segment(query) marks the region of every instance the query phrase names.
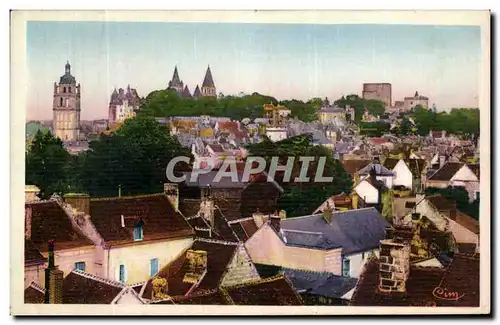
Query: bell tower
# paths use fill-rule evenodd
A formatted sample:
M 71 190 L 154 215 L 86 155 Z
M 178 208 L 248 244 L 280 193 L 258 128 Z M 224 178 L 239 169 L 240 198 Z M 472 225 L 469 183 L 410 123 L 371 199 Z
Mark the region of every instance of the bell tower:
M 66 142 L 79 141 L 80 123 L 80 84 L 77 84 L 75 77 L 71 75 L 71 66 L 68 61 L 65 67 L 65 74 L 61 76 L 58 84 L 54 82 L 53 105 L 53 131 L 55 136 Z

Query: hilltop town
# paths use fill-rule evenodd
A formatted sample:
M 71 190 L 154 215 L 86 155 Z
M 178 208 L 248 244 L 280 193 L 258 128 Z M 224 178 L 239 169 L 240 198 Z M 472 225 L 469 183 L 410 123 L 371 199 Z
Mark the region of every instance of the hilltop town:
M 396 306 L 479 307 L 479 210 L 480 192 L 479 109 L 459 108 L 440 113 L 428 97 L 413 89 L 405 98 L 392 99 L 392 85 L 388 83 L 361 83 L 360 95 L 352 94 L 333 100 L 317 97 L 305 102 L 293 99 L 278 101 L 269 94 L 224 95 L 216 86 L 216 70 L 209 65 L 199 85 L 184 85 L 177 65 L 170 80 L 165 80 L 165 88 L 141 97 L 137 88 L 114 89 L 110 95 L 107 120 L 80 121 L 80 98 L 86 95 L 67 63 L 59 82 L 54 82 L 52 122 L 31 121 L 26 124 L 25 245 L 25 304 L 134 304 Z M 171 182 L 164 174 L 170 160 L 183 155 L 190 158 L 190 163 L 177 165 L 176 175 L 190 175 L 207 160 L 214 170 L 200 175 L 196 181 Z M 268 167 L 245 180 L 241 176 L 248 157 L 261 157 L 268 163 L 276 156 L 281 168 L 270 181 Z M 287 157 L 325 157 L 324 175 L 332 177 L 332 181 L 313 182 L 318 163 L 314 160 L 308 167 L 287 163 Z M 231 163 L 236 167 L 237 180 L 227 177 L 217 180 L 216 173 Z M 311 176 L 311 182 L 285 182 L 287 171 L 294 177 Z

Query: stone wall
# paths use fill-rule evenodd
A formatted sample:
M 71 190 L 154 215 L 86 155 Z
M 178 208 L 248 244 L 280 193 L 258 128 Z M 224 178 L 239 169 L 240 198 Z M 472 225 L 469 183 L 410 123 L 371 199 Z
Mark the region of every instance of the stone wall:
M 229 263 L 226 275 L 222 278 L 222 286 L 229 286 L 246 282 L 251 281 L 255 281 L 260 279 L 260 277 L 244 246 L 241 244 L 239 244 L 237 249 L 230 263 Z

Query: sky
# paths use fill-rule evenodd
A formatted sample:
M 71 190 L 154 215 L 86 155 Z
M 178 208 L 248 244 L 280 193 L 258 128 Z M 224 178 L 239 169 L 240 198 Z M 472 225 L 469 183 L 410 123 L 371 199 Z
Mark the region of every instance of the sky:
M 27 22 L 27 64 L 28 74 L 27 119 L 52 120 L 53 85 L 64 73 L 64 66 L 69 60 L 72 74 L 81 85 L 81 119 L 86 120 L 107 118 L 110 95 L 114 88 L 136 88 L 140 96 L 145 96 L 154 90 L 166 88 L 177 64 L 180 77 L 192 92 L 202 81 L 209 64 L 218 91 L 226 95 L 257 92 L 273 96 L 279 100 L 296 98 L 304 101 L 314 97 L 328 97 L 331 101 L 347 94 L 362 94 L 362 84 L 366 82 L 387 82 L 392 84 L 392 101 L 399 100 L 416 92 L 429 98 L 429 105 L 435 104 L 439 110 L 455 107 L 477 107 L 481 66 L 480 26 L 441 26 L 344 24 L 340 25 L 280 24 L 187 23 L 135 22 Z

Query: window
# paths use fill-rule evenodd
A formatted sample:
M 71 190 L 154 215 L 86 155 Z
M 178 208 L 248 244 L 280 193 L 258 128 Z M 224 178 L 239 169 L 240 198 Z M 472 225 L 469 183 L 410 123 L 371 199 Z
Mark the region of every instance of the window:
M 366 259 L 365 258 L 365 254 L 363 251 L 362 256 L 362 260 Z
M 66 87 L 63 87 L 63 93 L 66 93 Z
M 69 93 L 71 93 L 71 87 L 69 87 L 68 90 Z
M 142 240 L 143 238 L 143 230 L 142 225 L 137 225 L 139 226 L 135 226 L 133 232 L 134 239 L 135 241 Z
M 124 266 L 123 264 L 119 266 L 119 281 L 123 283 L 126 281 L 125 264 Z
M 343 259 L 342 270 L 342 276 L 345 277 L 350 277 L 350 260 L 345 258 Z
M 63 104 L 63 99 L 61 96 L 60 101 L 60 105 L 62 108 Z
M 154 258 L 150 260 L 150 276 L 153 276 L 157 274 L 158 272 L 158 265 L 159 267 L 158 259 L 156 258 Z
M 75 270 L 77 270 L 85 272 L 85 262 L 76 262 L 75 265 Z

